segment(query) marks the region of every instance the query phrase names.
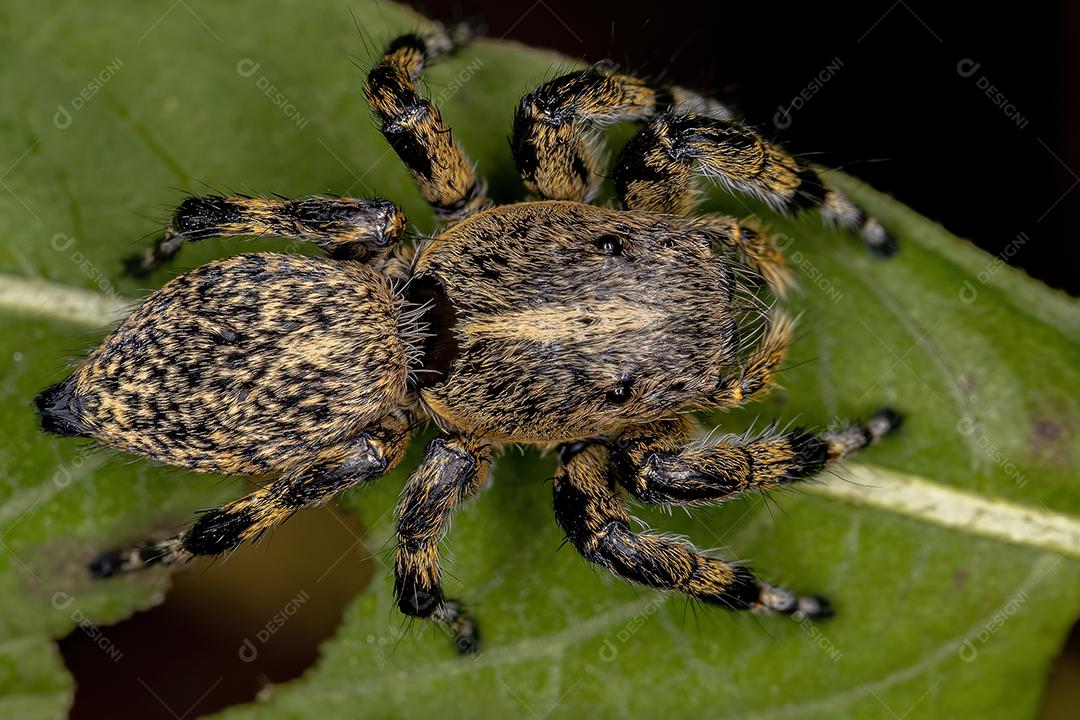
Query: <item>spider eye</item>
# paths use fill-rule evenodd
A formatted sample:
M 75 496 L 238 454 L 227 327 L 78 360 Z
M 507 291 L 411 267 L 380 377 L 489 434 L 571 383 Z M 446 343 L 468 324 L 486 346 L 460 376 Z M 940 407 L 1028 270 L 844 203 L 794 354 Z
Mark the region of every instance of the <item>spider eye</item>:
M 628 377 L 624 377 L 621 381 L 619 386 L 607 393 L 606 397 L 609 402 L 615 405 L 621 405 L 627 402 L 631 396 L 632 379 Z
M 609 256 L 620 256 L 622 253 L 622 243 L 615 235 L 605 234 L 596 238 L 594 242 L 596 247 Z

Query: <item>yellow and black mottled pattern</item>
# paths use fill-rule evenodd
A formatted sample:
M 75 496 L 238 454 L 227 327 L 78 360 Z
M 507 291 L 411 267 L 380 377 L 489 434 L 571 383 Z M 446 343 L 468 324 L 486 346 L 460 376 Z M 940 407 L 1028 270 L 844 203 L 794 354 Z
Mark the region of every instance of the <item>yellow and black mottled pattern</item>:
M 790 317 L 779 311 L 773 311 L 771 315 L 762 340 L 748 356 L 737 372 L 726 375 L 709 399 L 697 407 L 728 407 L 741 404 L 771 388 L 793 338 L 795 324 Z
M 759 224 L 752 220 L 739 220 L 720 214 L 708 214 L 695 219 L 698 225 L 716 234 L 718 240 L 736 250 L 741 261 L 763 277 L 772 291 L 783 297 L 795 283 L 783 254 L 768 234 Z
M 487 204 L 484 186 L 435 105 L 419 95 L 416 84 L 427 62 L 433 58 L 452 51 L 459 41 L 439 30 L 423 35 L 405 35 L 392 43 L 381 60 L 369 73 L 364 91 L 372 111 L 379 120 L 383 134 L 410 172 L 422 195 L 441 219 L 451 222 L 471 214 Z
M 757 582 L 749 570 L 700 553 L 685 541 L 657 533 L 634 533 L 630 527 L 631 520 L 619 492 L 608 482 L 609 452 L 602 444 L 593 443 L 577 449 L 575 453 L 564 452 L 561 465 L 553 484 L 555 514 L 569 541 L 587 559 L 622 577 L 658 589 L 678 591 L 700 600 L 734 609 L 751 609 L 758 603 L 760 593 Z
M 368 260 L 383 254 L 401 237 L 406 225 L 406 216 L 397 206 L 387 200 L 366 200 L 349 197 L 314 196 L 295 200 L 258 198 L 245 196 L 193 196 L 184 200 L 177 209 L 169 226 L 151 247 L 125 260 L 127 273 L 137 277 L 144 276 L 177 254 L 185 241 L 191 242 L 213 237 L 240 236 L 283 238 L 311 242 L 322 248 L 333 258 Z
M 426 618 L 435 615 L 441 622 L 448 623 L 459 648 L 465 652 L 476 648 L 477 639 L 475 626 L 460 609 L 460 603 L 445 598 L 442 592 L 438 545 L 446 532 L 452 512 L 456 506 L 474 495 L 488 479 L 491 467 L 491 447 L 480 437 L 460 437 L 436 438 L 429 444 L 424 460 L 409 479 L 398 504 L 397 538 L 398 542 L 395 570 L 395 592 L 400 610 L 409 616 Z
M 396 465 L 404 455 L 407 446 L 409 418 L 406 413 L 396 412 L 340 443 L 321 450 L 303 466 L 286 471 L 282 477 L 261 487 L 250 495 L 202 514 L 189 530 L 168 539 L 102 553 L 91 565 L 93 576 L 101 578 L 155 564 L 170 565 L 198 555 L 214 555 L 229 551 L 245 541 L 256 539 L 265 531 L 289 518 L 298 509 L 324 503 L 352 486 L 382 474 Z
M 895 244 L 878 222 L 870 217 L 820 176 L 814 168 L 798 161 L 779 146 L 766 141 L 748 128 L 735 122 L 702 115 L 662 114 L 652 119 L 624 147 L 616 164 L 614 175 L 618 195 L 626 207 L 684 214 L 690 212 L 697 202 L 696 171 L 730 189 L 754 195 L 779 210 L 790 212 L 819 208 L 825 221 L 858 231 L 868 247 L 882 254 L 892 254 Z
M 478 649 L 479 629 L 460 603 L 443 595 L 438 549 L 456 507 L 476 494 L 489 475 L 494 447 L 506 442 L 558 446 L 555 513 L 569 540 L 585 557 L 623 577 L 729 608 L 828 617 L 826 601 L 758 581 L 748 569 L 701 554 L 688 543 L 656 533 L 632 533 L 623 491 L 640 502 L 689 507 L 804 479 L 899 427 L 900 416 L 885 409 L 863 423 L 819 434 L 798 430 L 697 442 L 687 411 L 740 405 L 772 387 L 793 337 L 794 322 L 772 303 L 792 282 L 779 248 L 755 222 L 716 215 L 682 217 L 693 208 L 695 168 L 734 189 L 754 193 L 784 211 L 819 207 L 826 220 L 857 229 L 878 251 L 891 248 L 884 229 L 802 163 L 733 122 L 728 108 L 679 88 L 665 88 L 599 66 L 552 80 L 523 98 L 514 121 L 511 148 L 528 188 L 546 200 L 488 208 L 482 184 L 435 107 L 417 93 L 418 78 L 429 59 L 453 51 L 468 32 L 436 28 L 395 40 L 368 77 L 365 91 L 386 137 L 448 228 L 418 247 L 397 245 L 407 220 L 391 201 L 319 196 L 297 200 L 211 196 L 186 199 L 156 245 L 129 263 L 130 272 L 147 272 L 176 253 L 183 242 L 218 236 L 272 236 L 314 242 L 331 257 L 255 254 L 209 263 L 174 280 L 152 295 L 63 381 L 38 394 L 37 408 L 45 431 L 93 437 L 108 446 L 193 470 L 260 477 L 265 484 L 248 496 L 204 513 L 185 533 L 101 553 L 89 568 L 96 578 L 228 551 L 291 516 L 385 472 L 402 458 L 412 426 L 431 419 L 441 430 L 399 498 L 394 590 L 401 611 L 445 627 L 463 653 Z M 587 205 L 602 173 L 599 129 L 621 120 L 648 121 L 620 155 L 614 176 L 624 210 Z
M 798 430 L 781 433 L 767 432 L 757 436 L 731 438 L 717 443 L 688 443 L 687 420 L 668 420 L 630 429 L 619 437 L 613 470 L 619 482 L 640 501 L 653 504 L 699 505 L 710 504 L 751 489 L 768 489 L 817 474 L 830 459 L 826 439 Z
M 762 323 L 766 307 L 757 303 L 736 265 L 708 227 L 661 214 L 610 210 L 572 202 L 546 201 L 494 208 L 461 222 L 423 250 L 418 257 L 410 291 L 424 290 L 434 307 L 452 308 L 453 318 L 443 317 L 435 322 L 445 331 L 434 338 L 428 361 L 441 375 L 426 380 L 420 396 L 436 420 L 448 426 L 514 442 L 564 441 L 618 430 L 628 424 L 656 419 L 682 407 L 707 405 L 731 375 L 739 376 L 746 343 Z
M 206 472 L 261 475 L 303 466 L 400 405 L 406 391 L 408 350 L 399 326 L 400 304 L 386 279 L 361 263 L 291 255 L 251 254 L 211 263 L 173 280 L 149 298 L 81 364 L 72 377 L 54 389 L 48 404 L 81 432 L 112 446 L 171 464 Z
M 711 504 L 749 490 L 765 490 L 818 474 L 826 465 L 874 442 L 900 425 L 900 417 L 887 409 L 874 415 L 867 423 L 819 435 L 798 430 L 693 443 L 694 423 L 686 417 L 675 417 L 628 428 L 614 442 L 584 441 L 562 445 L 559 450 L 560 468 L 554 483 L 555 514 L 569 541 L 587 558 L 616 574 L 652 587 L 676 590 L 708 602 L 764 612 L 797 613 L 820 620 L 832 614 L 827 601 L 817 596 L 800 596 L 784 588 L 756 581 L 750 570 L 702 555 L 685 542 L 649 533 L 633 533 L 617 485 L 626 488 L 639 502 L 687 507 Z
M 684 89 L 659 86 L 638 78 L 598 66 L 552 79 L 522 97 L 515 114 L 511 143 L 512 153 L 527 189 L 541 198 L 587 202 L 593 198 L 598 190 L 604 166 L 603 140 L 596 130 L 614 122 L 643 120 L 674 107 L 721 117 L 729 116 L 727 109 Z
M 594 128 L 615 122 L 647 119 L 671 103 L 671 95 L 635 77 L 607 71 L 602 68 L 592 68 L 553 79 L 522 97 L 515 114 L 511 146 L 514 158 L 527 189 L 542 198 L 587 202 L 597 193 L 604 162 L 601 143 Z

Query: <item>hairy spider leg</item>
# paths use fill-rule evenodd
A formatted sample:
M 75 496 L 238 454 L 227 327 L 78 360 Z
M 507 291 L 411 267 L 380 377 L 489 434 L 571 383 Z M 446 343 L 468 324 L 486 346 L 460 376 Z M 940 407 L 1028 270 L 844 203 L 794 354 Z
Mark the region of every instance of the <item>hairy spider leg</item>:
M 367 261 L 382 254 L 400 238 L 406 227 L 406 216 L 394 203 L 382 199 L 367 200 L 350 197 L 315 196 L 299 199 L 270 199 L 238 195 L 234 196 L 191 196 L 178 206 L 169 225 L 150 247 L 124 260 L 126 274 L 138 277 L 145 276 L 175 256 L 185 243 L 216 237 L 238 236 L 282 238 L 314 243 L 335 258 Z
M 826 222 L 857 231 L 868 248 L 882 255 L 892 254 L 896 249 L 895 242 L 875 218 L 871 217 L 820 175 L 815 168 L 799 161 L 777 145 L 768 142 L 748 128 L 736 122 L 703 115 L 664 113 L 653 118 L 627 142 L 616 163 L 614 174 L 617 193 L 625 207 L 683 214 L 690 212 L 698 202 L 697 175 L 702 174 L 728 189 L 757 197 L 775 209 L 787 213 L 817 208 Z
M 683 112 L 697 112 L 721 118 L 731 118 L 731 111 L 719 103 L 678 87 L 668 87 L 600 66 L 570 73 L 544 83 L 521 98 L 515 113 L 511 142 L 511 150 L 524 183 L 528 190 L 541 198 L 590 202 L 598 191 L 605 163 L 603 136 L 598 130 L 617 122 L 645 120 L 674 107 Z
M 445 123 L 438 107 L 420 94 L 416 84 L 429 61 L 452 52 L 472 37 L 468 25 L 458 25 L 446 31 L 440 25 L 425 33 L 402 35 L 392 42 L 381 59 L 368 74 L 364 89 L 371 110 L 380 123 L 383 135 L 408 169 L 425 200 L 430 204 L 441 221 L 451 225 L 489 205 L 484 182 L 478 179 L 475 169 Z
M 435 438 L 428 444 L 424 460 L 409 478 L 398 504 L 397 543 L 394 590 L 400 610 L 408 616 L 431 620 L 448 629 L 459 652 L 472 653 L 478 650 L 479 636 L 476 624 L 465 611 L 460 601 L 445 597 L 442 589 L 438 545 L 447 532 L 451 515 L 457 506 L 474 495 L 488 479 L 491 465 L 490 447 L 482 440 L 461 436 Z

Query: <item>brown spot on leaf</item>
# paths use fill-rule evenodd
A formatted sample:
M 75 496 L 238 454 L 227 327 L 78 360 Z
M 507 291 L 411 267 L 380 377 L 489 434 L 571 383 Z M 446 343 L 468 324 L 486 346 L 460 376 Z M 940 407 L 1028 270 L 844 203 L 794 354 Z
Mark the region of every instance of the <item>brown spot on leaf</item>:
M 1057 439 L 1061 432 L 1060 427 L 1052 421 L 1048 420 L 1038 420 L 1033 423 L 1033 427 L 1036 437 L 1045 440 L 1052 441 Z
M 1071 402 L 1060 396 L 1055 396 L 1048 400 L 1038 414 L 1031 419 L 1027 443 L 1030 455 L 1035 460 L 1059 467 L 1070 467 L 1077 461 L 1077 428 L 1080 421 Z

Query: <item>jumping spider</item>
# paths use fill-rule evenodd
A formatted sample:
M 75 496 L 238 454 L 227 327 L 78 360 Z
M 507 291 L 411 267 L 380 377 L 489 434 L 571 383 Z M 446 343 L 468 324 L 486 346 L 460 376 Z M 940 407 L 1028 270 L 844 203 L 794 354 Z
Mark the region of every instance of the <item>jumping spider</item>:
M 696 172 L 790 213 L 817 208 L 827 222 L 858 231 L 871 247 L 886 252 L 892 243 L 882 227 L 809 167 L 732 119 L 726 107 L 678 87 L 664 87 L 599 65 L 548 81 L 520 99 L 510 148 L 533 201 L 493 207 L 480 180 L 436 108 L 416 89 L 424 65 L 467 41 L 468 32 L 436 28 L 396 39 L 368 75 L 364 91 L 384 135 L 446 227 L 418 249 L 399 245 L 407 219 L 391 201 L 321 196 L 295 200 L 231 196 L 188 197 L 154 247 L 128 262 L 129 271 L 144 274 L 176 254 L 184 242 L 223 236 L 274 236 L 314 242 L 330 257 L 249 253 L 210 263 L 170 281 L 146 300 L 63 381 L 41 392 L 36 402 L 45 431 L 94 438 L 108 446 L 193 470 L 272 479 L 246 497 L 205 513 L 186 531 L 168 539 L 102 553 L 89 566 L 95 578 L 229 551 L 292 515 L 384 473 L 401 461 L 411 429 L 430 419 L 440 431 L 404 488 L 398 507 L 395 593 L 400 611 L 447 627 L 462 651 L 476 650 L 478 630 L 461 605 L 441 592 L 438 548 L 454 508 L 480 490 L 490 474 L 494 447 L 516 442 L 558 448 L 553 511 L 569 542 L 586 558 L 627 579 L 731 609 L 829 617 L 827 602 L 758 581 L 747 568 L 702 554 L 684 540 L 632 529 L 622 491 L 643 503 L 694 507 L 808 478 L 897 427 L 899 416 L 885 409 L 863 424 L 820 434 L 794 430 L 695 443 L 688 410 L 737 406 L 770 387 L 792 337 L 793 323 L 767 301 L 790 283 L 784 260 L 771 240 L 756 225 L 716 214 L 694 215 Z M 622 209 L 593 206 L 604 162 L 597 130 L 619 120 L 644 123 L 616 160 L 613 180 Z

